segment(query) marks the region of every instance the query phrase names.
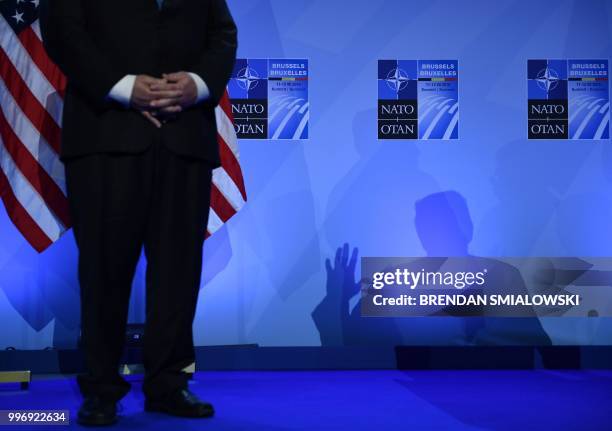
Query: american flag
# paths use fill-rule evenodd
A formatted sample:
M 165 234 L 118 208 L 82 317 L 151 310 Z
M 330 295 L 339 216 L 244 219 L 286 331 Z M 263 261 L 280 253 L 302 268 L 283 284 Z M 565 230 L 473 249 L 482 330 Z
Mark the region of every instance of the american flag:
M 0 195 L 11 220 L 26 239 L 40 253 L 55 242 L 71 226 L 65 185 L 64 168 L 59 158 L 61 130 L 61 116 L 66 79 L 45 53 L 42 43 L 38 18 L 39 0 L 0 0 Z M 223 226 L 246 202 L 246 193 L 239 158 L 230 102 L 226 92 L 215 112 L 218 126 L 218 141 L 222 166 L 213 172 L 210 215 L 207 236 L 211 235 Z

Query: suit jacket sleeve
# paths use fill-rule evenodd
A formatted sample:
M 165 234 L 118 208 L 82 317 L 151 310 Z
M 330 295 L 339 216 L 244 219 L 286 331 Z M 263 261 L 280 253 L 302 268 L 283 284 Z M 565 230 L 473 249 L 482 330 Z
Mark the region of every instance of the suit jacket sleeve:
M 207 26 L 208 30 L 208 43 L 199 60 L 191 71 L 198 74 L 205 82 L 210 92 L 210 96 L 204 103 L 215 107 L 223 95 L 234 66 L 237 47 L 237 29 L 225 0 L 211 0 Z
M 97 46 L 87 30 L 81 0 L 45 0 L 41 2 L 40 18 L 41 30 L 44 45 L 49 56 L 59 67 L 68 79 L 69 83 L 95 107 L 102 110 L 109 103 L 107 97 L 112 87 L 126 74 L 115 66 L 111 62 Z

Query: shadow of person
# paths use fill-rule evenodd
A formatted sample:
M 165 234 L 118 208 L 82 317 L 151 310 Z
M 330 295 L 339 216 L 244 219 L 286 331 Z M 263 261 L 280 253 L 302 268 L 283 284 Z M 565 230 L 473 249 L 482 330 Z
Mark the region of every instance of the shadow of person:
M 466 199 L 456 191 L 445 191 L 429 195 L 416 202 L 415 228 L 429 259 L 421 259 L 416 267 L 434 271 L 452 272 L 463 271 L 477 272 L 485 270 L 487 274 L 482 290 L 487 294 L 526 295 L 528 291 L 520 271 L 509 263 L 494 259 L 474 256 L 469 253 L 469 246 L 473 239 L 474 229 Z M 493 310 L 493 306 L 483 306 L 475 309 L 454 310 L 450 309 L 445 310 L 448 314 L 457 316 L 464 312 L 472 317 L 460 317 L 464 327 L 466 343 L 478 345 L 502 345 L 515 344 L 538 345 L 551 345 L 550 339 L 530 306 L 518 306 Z M 430 259 L 433 257 L 446 258 L 441 262 Z M 508 318 L 517 314 L 525 317 Z M 445 259 L 449 257 L 467 259 Z
M 327 259 L 327 294 L 312 314 L 321 338 L 322 345 L 340 345 L 455 344 L 498 345 L 515 344 L 550 345 L 550 339 L 530 308 L 506 310 L 508 316 L 520 312 L 527 318 L 488 317 L 493 315 L 493 310 L 487 306 L 470 310 L 437 309 L 430 312 L 439 316 L 461 316 L 470 315 L 479 317 L 452 317 L 366 318 L 360 315 L 360 299 L 355 307 L 349 308 L 350 299 L 360 291 L 360 283 L 355 282 L 355 268 L 358 251 L 354 249 L 349 258 L 349 245 L 345 244 L 336 253 L 333 266 Z M 473 224 L 465 198 L 454 190 L 429 194 L 415 203 L 415 228 L 427 257 L 411 260 L 407 263 L 413 271 L 437 271 L 450 272 L 487 270 L 487 280 L 485 288 L 487 294 L 528 294 L 520 271 L 512 265 L 498 260 L 469 255 L 469 246 L 473 236 Z
M 327 243 L 340 245 L 346 242 L 357 244 L 365 256 L 404 256 L 409 255 L 419 248 L 419 241 L 407 220 L 414 218 L 414 201 L 422 196 L 439 190 L 439 186 L 433 177 L 423 170 L 420 164 L 421 151 L 417 143 L 409 141 L 377 141 L 376 109 L 357 112 L 353 120 L 353 146 L 346 151 L 353 151 L 356 158 L 349 169 L 340 177 L 329 194 L 324 222 L 322 226 Z

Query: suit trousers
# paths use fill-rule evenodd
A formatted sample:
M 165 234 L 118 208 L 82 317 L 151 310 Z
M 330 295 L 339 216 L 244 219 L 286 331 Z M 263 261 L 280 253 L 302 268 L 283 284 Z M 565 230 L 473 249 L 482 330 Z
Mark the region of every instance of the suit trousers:
M 83 156 L 65 161 L 68 198 L 79 255 L 78 265 L 81 299 L 81 340 L 85 358 L 86 372 L 77 378 L 82 395 L 96 395 L 109 400 L 120 400 L 129 390 L 130 386 L 119 374 L 119 363 L 124 347 L 131 286 L 136 266 L 143 247 L 147 261 L 146 278 L 146 318 L 143 352 L 145 375 L 143 390 L 147 398 L 158 399 L 173 391 L 186 387 L 189 376 L 181 370 L 195 361 L 192 327 L 200 284 L 202 264 L 202 252 L 209 212 L 212 166 L 207 161 L 175 154 L 156 141 L 146 151 L 135 154 L 106 153 Z

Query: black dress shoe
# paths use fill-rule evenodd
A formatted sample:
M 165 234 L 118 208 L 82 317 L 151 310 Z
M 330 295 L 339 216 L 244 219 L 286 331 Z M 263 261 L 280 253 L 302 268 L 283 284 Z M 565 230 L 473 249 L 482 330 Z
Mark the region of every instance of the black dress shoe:
M 117 420 L 116 407 L 116 403 L 112 401 L 104 400 L 96 396 L 87 396 L 84 400 L 78 412 L 77 419 L 79 424 L 87 426 L 105 426 L 114 424 Z
M 193 393 L 186 389 L 182 389 L 171 393 L 163 399 L 147 399 L 145 402 L 145 410 L 152 412 L 160 412 L 175 416 L 195 418 L 201 418 L 212 417 L 214 414 L 213 406 L 209 403 L 200 401 Z

